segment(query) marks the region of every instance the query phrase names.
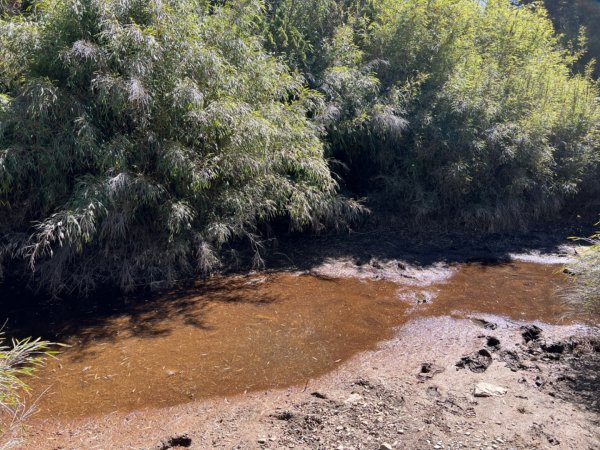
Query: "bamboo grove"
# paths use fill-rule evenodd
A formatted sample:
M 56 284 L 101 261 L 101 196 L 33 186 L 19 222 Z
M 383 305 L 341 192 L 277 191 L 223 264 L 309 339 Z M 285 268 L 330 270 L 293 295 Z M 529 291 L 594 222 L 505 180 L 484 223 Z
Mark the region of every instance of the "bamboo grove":
M 557 35 L 541 4 L 523 5 L 506 0 L 239 0 L 235 1 L 167 0 L 74 0 L 3 2 L 0 25 L 0 276 L 56 293 L 89 293 L 106 284 L 129 290 L 142 286 L 165 286 L 187 276 L 209 272 L 241 248 L 250 248 L 259 264 L 262 238 L 275 222 L 296 229 L 322 229 L 346 224 L 367 209 L 354 198 L 365 198 L 375 214 L 384 210 L 414 224 L 443 223 L 489 231 L 513 229 L 556 217 L 567 203 L 598 197 L 599 92 L 592 61 L 582 68 L 583 50 Z

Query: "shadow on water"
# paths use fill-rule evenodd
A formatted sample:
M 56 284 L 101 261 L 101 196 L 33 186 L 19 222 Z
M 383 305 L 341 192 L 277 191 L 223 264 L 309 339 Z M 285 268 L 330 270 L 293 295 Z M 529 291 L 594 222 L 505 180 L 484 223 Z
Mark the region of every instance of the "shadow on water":
M 589 229 L 581 229 L 579 233 L 567 229 L 551 232 L 538 232 L 514 235 L 493 234 L 473 235 L 456 234 L 377 232 L 318 235 L 292 235 L 271 244 L 266 252 L 266 269 L 274 271 L 287 270 L 310 270 L 332 259 L 346 259 L 361 267 L 374 259 L 382 261 L 399 260 L 416 267 L 426 268 L 439 263 L 455 264 L 474 263 L 484 266 L 494 266 L 508 262 L 514 253 L 560 253 L 564 245 L 570 243 L 565 237 L 572 234 L 588 235 Z M 126 296 L 114 291 L 103 291 L 90 298 L 51 299 L 12 291 L 6 287 L 0 288 L 0 301 L 2 305 L 0 320 L 7 320 L 6 331 L 9 337 L 41 336 L 54 341 L 66 341 L 72 336 L 85 334 L 86 330 L 94 330 L 97 339 L 111 340 L 114 336 L 104 328 L 104 324 L 118 317 L 128 317 L 135 334 L 143 338 L 169 334 L 169 320 L 175 316 L 182 316 L 192 325 L 202 328 L 206 326 L 190 291 L 200 295 L 210 295 L 212 301 L 233 302 L 248 302 L 248 296 L 239 294 L 237 285 L 226 279 L 209 279 L 204 281 L 187 284 L 184 288 L 167 292 Z M 237 269 L 242 273 L 250 269 L 248 264 Z M 268 304 L 273 298 L 263 298 L 261 302 Z M 313 274 L 326 279 L 325 275 Z M 252 298 L 253 303 L 260 301 Z
M 79 346 L 83 347 L 88 343 L 102 341 L 110 342 L 117 338 L 109 324 L 115 322 L 126 322 L 133 337 L 150 338 L 165 336 L 172 331 L 173 319 L 177 318 L 183 324 L 206 330 L 210 328 L 205 322 L 204 311 L 210 303 L 250 303 L 254 305 L 267 305 L 275 300 L 266 296 L 248 296 L 251 285 L 244 285 L 243 279 L 221 278 L 213 278 L 190 284 L 183 288 L 170 290 L 160 293 L 127 296 L 113 292 L 104 292 L 89 298 L 50 299 L 37 296 L 11 298 L 10 294 L 5 292 L 3 296 L 7 301 L 2 312 L 2 319 L 6 320 L 6 334 L 11 337 L 41 336 L 46 339 L 59 342 L 67 342 L 76 336 Z
M 54 324 L 62 341 L 70 345 L 57 360 L 51 360 L 31 385 L 38 393 L 52 386 L 40 403 L 40 416 L 75 417 L 156 406 L 169 406 L 201 398 L 224 396 L 306 383 L 310 379 L 330 371 L 359 352 L 375 348 L 379 342 L 392 336 L 394 328 L 405 320 L 407 305 L 396 297 L 396 284 L 361 280 L 325 280 L 310 276 L 281 273 L 209 280 L 196 288 L 165 293 L 145 302 L 137 301 L 126 311 L 116 311 L 77 322 L 72 318 Z

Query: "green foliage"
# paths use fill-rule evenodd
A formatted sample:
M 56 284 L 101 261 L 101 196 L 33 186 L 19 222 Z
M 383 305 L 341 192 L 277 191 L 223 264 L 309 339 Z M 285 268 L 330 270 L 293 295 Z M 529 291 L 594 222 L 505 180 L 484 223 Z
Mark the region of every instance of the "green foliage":
M 508 0 L 271 0 L 217 1 L 65 0 L 31 2 L 26 14 L 5 17 L 0 26 L 0 270 L 32 275 L 34 282 L 55 292 L 94 290 L 99 283 L 117 284 L 124 289 L 175 282 L 178 278 L 214 269 L 229 242 L 244 240 L 257 252 L 262 228 L 283 217 L 296 229 L 309 225 L 318 229 L 359 209 L 340 197 L 326 157 L 335 162 L 346 190 L 380 200 L 378 206 L 417 223 L 442 221 L 485 230 L 513 229 L 553 216 L 585 186 L 592 186 L 597 172 L 600 112 L 598 84 L 592 79 L 592 65 L 579 71 L 580 43 L 571 45 L 555 34 L 544 8 Z
M 596 234 L 587 239 L 582 239 L 589 245 L 578 249 L 578 253 L 574 262 L 568 267 L 569 271 L 575 275 L 576 279 L 575 287 L 569 294 L 570 301 L 575 304 L 583 307 L 586 312 L 593 316 L 599 317 L 600 313 L 600 234 Z
M 56 2 L 31 20 L 21 19 L 1 24 L 7 57 L 1 71 L 5 89 L 0 124 L 0 229 L 4 237 L 2 256 L 28 264 L 38 282 L 55 292 L 76 290 L 87 293 L 101 283 L 111 283 L 128 290 L 140 284 L 172 282 L 181 276 L 209 270 L 218 265 L 220 248 L 233 239 L 245 239 L 258 251 L 258 226 L 282 216 L 296 229 L 308 225 L 318 227 L 348 205 L 335 197 L 336 186 L 325 160 L 317 126 L 305 118 L 321 103 L 318 96 L 304 87 L 302 77 L 291 74 L 283 63 L 265 53 L 255 29 L 261 6 L 248 1 L 222 6 L 191 2 L 64 0 Z
M 334 35 L 335 29 L 343 23 L 344 11 L 344 3 L 336 0 L 308 0 L 304 1 L 286 0 L 270 0 L 266 2 L 267 11 L 264 24 L 268 47 L 285 56 L 286 60 L 294 67 L 302 71 L 310 82 L 319 83 L 316 79 L 328 65 L 327 55 L 323 50 L 324 43 Z
M 557 32 L 561 34 L 567 45 L 574 45 L 583 52 L 582 59 L 576 64 L 579 70 L 584 71 L 589 62 L 593 60 L 597 62 L 600 61 L 600 29 L 598 25 L 600 22 L 600 1 L 596 0 L 543 0 L 542 3 L 548 11 Z M 597 79 L 600 74 L 600 67 L 597 63 L 593 74 Z M 531 3 L 533 0 L 527 0 L 522 3 Z
M 410 212 L 416 216 L 453 216 L 468 226 L 491 229 L 516 227 L 530 219 L 556 212 L 563 199 L 574 193 L 593 162 L 596 147 L 599 115 L 597 86 L 585 75 L 572 76 L 568 66 L 574 61 L 559 45 L 549 22 L 541 9 L 516 8 L 506 0 L 489 0 L 484 7 L 470 0 L 456 1 L 445 0 L 404 2 L 381 0 L 369 46 L 372 57 L 386 58 L 389 63 L 378 72 L 384 86 L 400 88 L 408 83 L 417 88 L 405 106 L 410 124 L 403 138 L 379 149 L 387 154 L 382 159 L 391 170 L 382 167 L 382 174 L 402 205 L 414 205 Z
M 381 194 L 382 206 L 415 220 L 449 220 L 469 227 L 490 230 L 524 227 L 532 220 L 549 217 L 558 212 L 566 200 L 574 195 L 596 166 L 600 114 L 597 84 L 591 79 L 590 70 L 573 76 L 572 69 L 579 56 L 563 48 L 542 8 L 516 6 L 508 0 L 491 0 L 484 3 L 470 0 L 373 0 L 364 8 L 346 8 L 345 20 L 321 45 L 321 59 L 328 64 L 319 72 L 319 65 L 310 68 L 318 87 L 326 97 L 330 114 L 323 118 L 331 153 L 351 168 L 346 180 L 352 189 L 362 193 Z M 335 23 L 338 14 L 334 14 L 326 23 Z
M 18 425 L 35 410 L 35 403 L 28 405 L 27 399 L 30 393 L 30 389 L 25 380 L 34 374 L 35 370 L 43 365 L 45 358 L 56 355 L 56 351 L 51 350 L 53 344 L 39 339 L 33 340 L 29 338 L 22 340 L 13 340 L 11 346 L 4 345 L 4 336 L 0 331 L 0 419 L 6 428 L 0 429 L 0 448 L 7 449 L 18 443 Z

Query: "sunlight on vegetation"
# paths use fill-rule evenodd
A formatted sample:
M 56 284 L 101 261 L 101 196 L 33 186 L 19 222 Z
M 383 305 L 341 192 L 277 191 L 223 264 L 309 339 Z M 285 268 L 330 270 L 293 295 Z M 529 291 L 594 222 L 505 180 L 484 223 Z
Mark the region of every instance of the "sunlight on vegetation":
M 231 6 L 213 7 L 203 2 L 89 1 L 55 2 L 30 20 L 16 20 L 2 24 L 3 78 L 2 136 L 0 140 L 0 227 L 4 234 L 3 257 L 21 261 L 21 270 L 33 270 L 37 281 L 53 291 L 91 292 L 98 283 L 116 284 L 126 290 L 212 269 L 219 265 L 218 250 L 232 238 L 245 239 L 256 252 L 256 261 L 260 262 L 258 226 L 278 217 L 288 218 L 293 229 L 310 225 L 317 229 L 358 206 L 337 198 L 336 185 L 324 158 L 317 125 L 306 118 L 319 104 L 318 96 L 304 87 L 302 78 L 262 49 L 260 38 L 253 34 L 260 8 L 252 2 L 237 2 Z
M 0 449 L 8 449 L 17 444 L 21 423 L 35 411 L 36 401 L 30 402 L 31 396 L 30 390 L 27 384 L 27 377 L 31 377 L 37 368 L 43 366 L 45 358 L 56 355 L 56 351 L 52 350 L 53 345 L 49 342 L 38 339 L 33 340 L 29 338 L 21 340 L 13 340 L 10 346 L 5 345 L 5 336 L 0 332 Z
M 600 13 L 600 0 L 0 0 L 0 299 L 11 318 L 16 304 L 19 327 L 36 326 L 47 311 L 50 332 L 81 348 L 102 341 L 116 351 L 87 351 L 62 387 L 66 397 L 85 406 L 85 414 L 114 411 L 121 396 L 126 408 L 137 408 L 156 391 L 147 378 L 153 361 L 161 362 L 155 384 L 184 382 L 195 387 L 170 395 L 177 402 L 204 399 L 200 381 L 212 384 L 210 396 L 228 395 L 232 378 L 245 390 L 263 388 L 252 369 L 222 367 L 223 352 L 202 353 L 207 371 L 187 364 L 200 349 L 226 344 L 234 360 L 259 361 L 266 389 L 275 388 L 276 354 L 291 368 L 288 350 L 299 357 L 292 376 L 309 378 L 342 365 L 351 356 L 322 345 L 337 338 L 355 354 L 363 325 L 367 350 L 418 309 L 432 317 L 433 307 L 448 302 L 434 317 L 448 317 L 461 309 L 509 316 L 515 327 L 530 319 L 550 323 L 569 307 L 595 320 L 600 314 L 600 233 L 584 240 L 573 263 L 550 274 L 566 284 L 564 271 L 574 276 L 570 291 L 551 302 L 558 285 L 547 280 L 536 290 L 528 271 L 515 272 L 515 252 L 558 249 L 557 237 L 536 236 L 564 226 L 578 227 L 600 214 Z M 34 412 L 40 395 L 33 377 L 59 345 L 33 338 L 8 342 L 0 326 L 0 450 L 18 446 L 25 420 Z M 107 383 L 118 373 L 86 373 L 83 358 L 102 356 L 109 363 L 93 364 L 103 370 L 130 359 L 109 337 L 113 320 L 126 331 L 134 353 L 155 352 L 138 360 L 139 377 L 130 377 L 123 391 Z M 578 338 L 553 343 L 534 325 L 535 334 L 526 348 L 552 353 L 552 358 L 524 357 L 549 364 L 579 355 Z M 224 277 L 214 286 L 205 279 L 213 274 L 264 268 L 295 270 L 288 285 L 279 278 Z M 277 237 L 316 232 L 358 231 L 350 239 L 287 240 L 265 260 Z M 297 335 L 324 352 L 309 368 L 309 351 L 289 340 Z M 330 276 L 355 278 L 347 291 L 327 292 Z M 463 276 L 454 297 L 428 285 Z M 287 299 L 281 322 L 256 312 L 256 307 L 277 306 Z M 199 381 L 170 366 L 173 347 Z M 328 306 L 335 320 L 361 319 L 346 332 L 323 314 Z M 339 299 L 372 308 L 380 317 L 335 304 Z M 223 305 L 219 335 L 206 313 L 215 311 Z M 92 378 L 114 394 L 98 401 L 101 392 L 86 384 Z M 400 310 L 385 313 L 381 287 L 390 288 L 389 303 Z M 491 330 L 504 323 L 464 316 Z M 495 358 L 516 365 L 520 357 L 497 351 Z M 555 443 L 535 422 L 528 432 Z M 40 376 L 44 382 L 60 370 L 48 366 Z M 462 344 L 449 334 L 442 341 L 458 350 Z M 489 335 L 487 348 L 500 349 L 500 339 Z M 512 272 L 487 271 L 488 261 Z M 478 390 L 463 383 L 464 400 Z M 145 338 L 166 343 L 163 354 Z M 171 291 L 151 299 L 143 295 L 167 288 Z M 537 400 L 545 381 L 535 378 Z M 186 338 L 193 349 L 171 343 Z M 153 406 L 169 406 L 157 395 Z M 422 331 L 439 340 L 426 323 Z M 59 415 L 40 403 L 40 412 Z M 512 298 L 504 303 L 496 290 Z M 21 292 L 31 296 L 21 306 Z M 298 304 L 317 316 L 302 313 Z
M 107 284 L 128 291 L 143 286 L 162 286 L 218 268 L 226 257 L 236 258 L 234 249 L 251 249 L 256 266 L 262 263 L 261 248 L 265 236 L 284 225 L 293 230 L 338 227 L 357 217 L 365 208 L 352 199 L 366 197 L 370 208 L 418 225 L 443 224 L 487 231 L 520 230 L 535 222 L 556 218 L 569 200 L 598 197 L 599 91 L 591 63 L 581 69 L 582 50 L 556 34 L 544 7 L 500 0 L 365 0 L 171 1 L 64 0 L 49 2 L 3 2 L 0 30 L 0 275 L 56 293 L 89 293 Z
M 599 112 L 597 83 L 591 78 L 591 66 L 582 74 L 573 75 L 571 68 L 580 56 L 563 49 L 543 8 L 517 7 L 505 0 L 488 1 L 485 7 L 472 0 L 414 0 L 410 1 L 378 0 L 346 8 L 347 21 L 334 10 L 329 21 L 302 21 L 332 1 L 314 0 L 305 5 L 289 1 L 276 2 L 290 20 L 299 20 L 273 36 L 305 35 L 305 41 L 294 38 L 297 48 L 314 47 L 318 60 L 307 58 L 298 64 L 299 49 L 293 50 L 291 60 L 329 100 L 328 137 L 332 154 L 351 167 L 347 180 L 351 188 L 367 194 L 381 193 L 383 205 L 418 221 L 427 219 L 454 220 L 473 228 L 496 230 L 526 226 L 528 221 L 556 214 L 566 199 L 576 193 L 585 179 L 596 175 Z M 280 45 L 282 54 L 289 52 L 290 40 L 286 38 Z M 316 41 L 313 26 L 323 31 L 326 38 Z M 288 12 L 305 8 L 307 12 Z

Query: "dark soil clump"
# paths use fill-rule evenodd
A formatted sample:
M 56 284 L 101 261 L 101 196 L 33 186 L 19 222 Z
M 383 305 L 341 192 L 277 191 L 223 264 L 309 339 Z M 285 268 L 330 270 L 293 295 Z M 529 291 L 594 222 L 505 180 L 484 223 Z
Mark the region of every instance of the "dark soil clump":
M 535 325 L 528 325 L 521 328 L 522 332 L 523 339 L 524 339 L 526 343 L 533 341 L 535 341 L 539 339 L 542 333 L 542 329 Z
M 476 373 L 480 373 L 485 372 L 492 363 L 492 356 L 488 350 L 482 349 L 467 356 L 463 356 L 460 361 L 456 363 L 456 367 L 460 369 L 469 368 L 472 372 Z

